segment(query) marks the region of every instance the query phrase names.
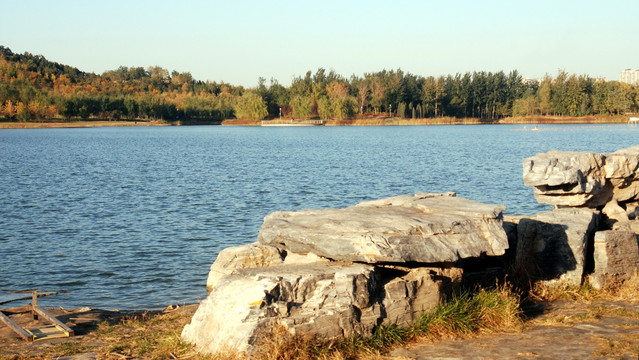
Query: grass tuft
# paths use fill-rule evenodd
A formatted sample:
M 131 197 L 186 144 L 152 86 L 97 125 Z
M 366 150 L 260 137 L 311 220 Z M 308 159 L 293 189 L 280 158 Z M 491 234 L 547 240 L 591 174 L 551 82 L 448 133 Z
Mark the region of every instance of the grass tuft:
M 509 286 L 501 286 L 493 290 L 480 289 L 474 293 L 465 292 L 446 303 L 436 308 L 434 312 L 423 315 L 413 327 L 415 334 L 419 336 L 423 336 L 434 339 L 441 338 L 454 338 L 463 337 L 477 333 L 490 333 L 521 328 L 522 323 L 519 297 L 512 290 Z

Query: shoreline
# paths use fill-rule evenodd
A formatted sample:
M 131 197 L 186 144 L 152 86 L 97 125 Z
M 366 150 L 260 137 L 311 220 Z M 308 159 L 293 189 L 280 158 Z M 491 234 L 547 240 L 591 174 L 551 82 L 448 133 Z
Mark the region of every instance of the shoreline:
M 325 120 L 324 126 L 421 126 L 444 125 L 515 125 L 520 124 L 524 125 L 549 124 L 557 125 L 562 124 L 625 124 L 629 121 L 627 116 L 595 116 L 573 117 L 545 116 L 532 116 L 530 117 L 509 117 L 493 121 L 476 118 L 458 118 L 448 117 L 413 119 L 381 117 L 343 120 Z M 261 121 L 234 119 L 228 119 L 223 121 L 221 125 L 226 126 L 261 126 Z
M 137 121 L 133 120 L 129 121 L 88 120 L 80 120 L 81 121 L 58 122 L 60 121 L 42 122 L 12 122 L 0 121 L 0 130 L 5 129 L 32 129 L 55 128 L 81 128 L 104 127 L 137 127 L 160 126 L 171 126 L 172 124 L 161 121 Z
M 573 117 L 533 116 L 531 117 L 512 117 L 504 118 L 494 121 L 483 120 L 478 118 L 454 118 L 450 117 L 415 119 L 409 119 L 382 117 L 344 120 L 326 120 L 324 126 L 422 126 L 445 125 L 515 125 L 520 124 L 524 125 L 549 124 L 557 125 L 564 124 L 626 124 L 629 116 L 595 116 Z M 31 129 L 54 128 L 81 128 L 104 127 L 137 127 L 160 126 L 192 126 L 179 121 L 174 123 L 163 121 L 138 121 L 80 120 L 66 122 L 62 121 L 42 122 L 14 122 L 0 121 L 0 129 Z M 261 126 L 261 121 L 234 119 L 228 119 L 221 122 L 221 126 Z

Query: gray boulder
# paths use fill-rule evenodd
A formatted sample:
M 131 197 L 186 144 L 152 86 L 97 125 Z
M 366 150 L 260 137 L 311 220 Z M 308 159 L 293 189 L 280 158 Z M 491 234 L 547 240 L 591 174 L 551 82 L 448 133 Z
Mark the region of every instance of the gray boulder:
M 518 238 L 515 263 L 520 273 L 534 280 L 560 281 L 575 285 L 580 285 L 585 272 L 587 249 L 589 242 L 597 229 L 599 218 L 598 214 L 591 210 L 579 208 L 562 208 L 528 217 L 521 218 L 517 227 L 517 234 Z
M 604 205 L 613 199 L 620 203 L 639 200 L 639 178 L 636 173 L 639 166 L 639 147 L 632 147 L 607 154 L 583 152 L 550 151 L 523 160 L 523 176 L 525 185 L 534 187 L 534 193 L 537 200 L 542 203 L 565 206 L 597 208 Z
M 596 289 L 600 289 L 605 287 L 612 283 L 618 282 L 622 282 L 631 278 L 639 269 L 639 246 L 637 235 L 631 231 L 609 231 L 600 231 L 595 234 L 594 241 L 594 271 L 589 277 L 590 284 Z
M 332 209 L 291 211 L 279 211 L 266 216 L 258 236 L 258 242 L 296 253 L 313 253 L 332 260 L 372 263 L 402 263 L 407 262 L 432 263 L 453 262 L 470 257 L 503 255 L 508 246 L 507 236 L 502 226 L 503 205 L 488 205 L 456 197 L 452 194 L 435 194 L 421 193 L 413 196 L 407 195 L 366 202 L 343 209 Z

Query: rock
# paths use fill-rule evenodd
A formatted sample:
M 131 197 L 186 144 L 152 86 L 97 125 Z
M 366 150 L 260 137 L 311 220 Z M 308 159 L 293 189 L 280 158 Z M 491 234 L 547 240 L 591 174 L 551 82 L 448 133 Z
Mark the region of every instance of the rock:
M 518 239 L 517 231 L 517 227 L 520 221 L 525 216 L 518 216 L 508 215 L 503 217 L 503 227 L 507 235 L 509 246 L 506 252 L 506 257 L 513 261 L 516 254 L 517 243 Z
M 436 306 L 461 283 L 463 271 L 458 264 L 474 263 L 474 257 L 482 262 L 503 255 L 509 244 L 502 222 L 503 206 L 483 204 L 455 197 L 455 193 L 437 194 L 420 193 L 414 196 L 407 195 L 366 202 L 344 209 L 306 210 L 293 212 L 276 212 L 266 217 L 256 243 L 224 249 L 212 265 L 207 284 L 210 292 L 182 333 L 182 338 L 204 353 L 214 353 L 233 349 L 250 352 L 264 330 L 281 325 L 292 333 L 328 338 L 349 336 L 353 334 L 370 335 L 375 327 L 381 324 L 407 325 L 415 321 L 421 313 Z M 509 229 L 514 232 L 514 223 Z
M 287 327 L 293 332 L 332 336 L 340 336 L 368 332 L 377 324 L 381 311 L 379 304 L 374 302 L 374 291 L 377 287 L 377 279 L 374 266 L 362 264 L 333 264 L 327 267 L 324 263 L 299 265 L 277 265 L 264 268 L 237 269 L 235 274 L 224 276 L 205 300 L 201 303 L 190 324 L 185 327 L 181 335 L 184 340 L 195 345 L 198 351 L 210 354 L 228 350 L 249 351 L 257 339 L 257 331 L 279 323 Z M 361 322 L 362 318 L 369 322 Z
M 525 186 L 534 186 L 534 192 L 537 202 L 557 205 L 572 206 L 584 206 L 588 204 L 598 206 L 606 203 L 611 196 L 605 187 L 605 179 L 603 175 L 604 155 L 590 152 L 573 152 L 551 151 L 547 153 L 537 155 L 523 160 L 523 177 Z
M 612 199 L 603 207 L 602 212 L 608 219 L 608 227 L 611 228 L 613 223 L 620 222 L 629 221 L 629 217 L 625 209 L 622 208 L 615 199 Z
M 438 268 L 417 268 L 415 269 L 406 269 L 406 274 L 394 278 L 386 283 L 383 288 L 384 296 L 382 303 L 384 312 L 383 319 L 383 325 L 397 324 L 395 325 L 406 326 L 416 321 L 421 314 L 436 307 L 443 299 L 451 295 L 461 282 L 463 273 L 461 269 L 457 268 L 442 269 Z
M 216 285 L 219 280 L 224 276 L 235 273 L 238 269 L 251 268 L 260 268 L 283 264 L 303 264 L 324 262 L 329 264 L 330 260 L 323 258 L 311 253 L 301 255 L 301 254 L 288 253 L 275 247 L 254 242 L 249 244 L 224 248 L 218 255 L 215 261 L 211 266 L 207 280 L 207 292 L 209 293 Z
M 226 248 L 219 252 L 215 261 L 211 266 L 207 280 L 207 293 L 212 290 L 223 276 L 235 273 L 236 270 L 244 268 L 264 267 L 283 263 L 285 255 L 281 251 L 274 247 L 257 243 L 230 247 Z
M 634 220 L 636 219 L 638 214 L 639 214 L 639 204 L 636 202 L 633 202 L 629 203 L 625 203 L 626 211 L 629 220 Z
M 505 207 L 501 205 L 489 205 L 455 197 L 450 194 L 433 194 L 421 193 L 414 196 L 407 195 L 366 202 L 343 209 L 332 209 L 291 211 L 279 211 L 266 216 L 258 236 L 258 241 L 263 244 L 277 247 L 293 253 L 313 253 L 332 260 L 372 263 L 403 263 L 408 262 L 431 263 L 454 262 L 461 259 L 486 255 L 502 255 L 508 247 L 508 241 L 502 225 L 501 214 Z
M 534 156 L 523 160 L 523 174 L 525 186 L 533 186 L 536 199 L 541 203 L 565 206 L 597 208 L 604 205 L 613 199 L 618 202 L 629 202 L 639 200 L 639 178 L 636 173 L 639 166 L 639 147 L 633 147 L 608 154 L 588 152 L 574 152 L 552 151 Z
M 632 232 L 638 235 L 639 235 L 639 220 L 635 219 L 636 220 L 626 221 L 620 221 L 613 224 L 612 229 L 612 230 L 621 231 L 627 231 Z
M 585 272 L 587 246 L 597 228 L 599 215 L 588 209 L 580 209 L 562 208 L 528 217 L 521 218 L 517 227 L 518 240 L 515 263 L 520 273 L 532 279 L 539 280 L 559 280 L 575 285 L 580 285 Z
M 617 231 L 610 230 L 596 232 L 594 239 L 594 271 L 589 277 L 589 283 L 596 289 L 600 289 L 605 287 L 612 283 L 622 282 L 631 278 L 639 269 L 639 246 L 637 235 L 631 231 Z
M 347 263 L 312 263 L 300 265 L 276 265 L 263 268 L 237 269 L 234 274 L 224 276 L 200 305 L 189 324 L 183 330 L 181 339 L 195 345 L 198 351 L 211 354 L 223 351 L 234 350 L 252 352 L 252 347 L 259 339 L 260 332 L 277 324 L 285 326 L 291 333 L 325 338 L 342 337 L 354 334 L 370 335 L 375 327 L 382 323 L 407 323 L 414 320 L 421 311 L 435 307 L 451 290 L 461 276 L 461 269 L 439 269 L 435 268 L 401 269 L 378 268 L 372 265 Z

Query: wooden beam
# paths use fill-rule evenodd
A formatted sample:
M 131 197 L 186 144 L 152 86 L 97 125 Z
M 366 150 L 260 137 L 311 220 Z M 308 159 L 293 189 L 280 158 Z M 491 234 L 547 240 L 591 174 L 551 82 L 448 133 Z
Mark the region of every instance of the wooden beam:
M 61 331 L 65 333 L 65 335 L 69 337 L 73 337 L 75 334 L 74 335 L 74 330 L 70 329 L 67 325 L 63 323 L 53 316 L 44 310 L 37 306 L 33 306 L 33 309 L 36 313 L 44 318 L 50 322 L 57 328 Z
M 1 321 L 7 325 L 22 338 L 25 340 L 29 341 L 33 341 L 34 340 L 34 336 L 30 333 L 28 332 L 18 325 L 1 311 L 0 312 L 0 321 Z
M 11 299 L 5 300 L 0 301 L 0 305 L 2 305 L 13 302 L 23 300 L 28 300 L 33 298 L 32 294 L 28 296 L 24 296 Z M 49 296 L 56 295 L 59 293 L 68 293 L 68 291 L 62 291 L 58 292 L 38 292 L 37 295 L 39 297 L 44 297 Z
M 34 320 L 38 320 L 38 315 L 35 309 L 37 308 L 38 304 L 38 295 L 37 290 L 34 290 L 32 293 L 32 315 Z

